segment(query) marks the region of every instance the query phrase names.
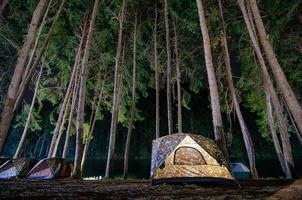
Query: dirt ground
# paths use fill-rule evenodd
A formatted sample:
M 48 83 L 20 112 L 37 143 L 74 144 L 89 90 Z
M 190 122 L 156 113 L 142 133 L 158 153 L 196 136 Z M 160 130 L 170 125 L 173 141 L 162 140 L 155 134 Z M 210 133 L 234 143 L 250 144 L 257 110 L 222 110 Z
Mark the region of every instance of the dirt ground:
M 302 199 L 302 179 L 294 181 L 288 180 L 277 180 L 279 181 L 269 180 L 240 182 L 242 188 L 236 188 L 217 186 L 185 185 L 186 186 L 176 185 L 166 185 L 151 186 L 148 180 L 114 181 L 110 180 L 88 181 L 66 179 L 64 180 L 40 181 L 19 180 L 5 181 L 0 181 L 0 199 L 44 199 L 42 200 L 51 199 L 112 199 L 116 200 L 121 199 L 179 199 L 218 199 L 274 199 L 296 199 L 294 200 Z

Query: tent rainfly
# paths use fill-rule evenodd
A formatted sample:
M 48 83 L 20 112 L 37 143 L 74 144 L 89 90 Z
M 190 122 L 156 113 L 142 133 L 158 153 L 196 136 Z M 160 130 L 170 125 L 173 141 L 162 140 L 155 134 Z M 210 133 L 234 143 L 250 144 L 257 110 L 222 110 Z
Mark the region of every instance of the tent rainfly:
M 13 159 L 9 160 L 0 166 L 0 179 L 7 179 L 18 178 L 22 178 L 26 177 L 28 173 L 37 162 L 35 159 L 21 158 L 16 158 L 18 159 Z
M 244 180 L 251 179 L 252 177 L 251 173 L 248 167 L 242 163 L 238 162 L 239 163 L 231 163 L 230 166 L 231 164 L 231 169 L 234 176 L 237 180 Z
M 222 153 L 218 148 L 214 141 L 199 135 L 179 133 L 180 134 L 175 134 L 169 135 L 153 140 L 151 164 L 151 180 L 152 184 L 167 183 L 176 183 L 180 184 L 189 183 L 200 183 L 237 186 L 234 178 L 230 172 L 227 161 L 225 159 Z
M 28 174 L 27 178 L 30 179 L 41 179 L 43 180 L 61 178 L 67 178 L 71 176 L 72 169 L 73 167 L 70 161 L 64 159 L 58 158 L 47 158 L 38 162 L 34 167 Z

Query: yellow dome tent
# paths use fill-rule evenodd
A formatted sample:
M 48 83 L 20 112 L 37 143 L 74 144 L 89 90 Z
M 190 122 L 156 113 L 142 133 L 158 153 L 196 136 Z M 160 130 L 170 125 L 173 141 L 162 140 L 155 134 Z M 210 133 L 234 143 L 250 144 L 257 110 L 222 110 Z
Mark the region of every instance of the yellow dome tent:
M 167 183 L 165 182 L 176 183 L 202 183 L 228 185 L 236 185 L 236 182 L 229 169 L 228 164 L 222 153 L 218 148 L 214 141 L 199 135 L 191 134 L 182 134 L 175 134 L 169 135 L 153 140 L 152 150 L 151 173 L 151 178 L 152 184 Z

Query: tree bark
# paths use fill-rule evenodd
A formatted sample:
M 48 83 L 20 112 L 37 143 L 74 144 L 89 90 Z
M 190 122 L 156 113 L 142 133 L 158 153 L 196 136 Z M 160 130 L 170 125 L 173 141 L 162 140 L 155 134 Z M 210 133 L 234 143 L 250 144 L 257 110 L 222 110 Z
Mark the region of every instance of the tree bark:
M 89 146 L 91 142 L 92 136 L 95 128 L 95 124 L 99 113 L 99 108 L 101 104 L 101 102 L 103 98 L 103 93 L 105 82 L 105 77 L 102 84 L 102 88 L 99 95 L 98 96 L 98 100 L 97 105 L 94 105 L 93 113 L 92 114 L 93 116 L 90 123 L 88 137 L 87 135 L 87 140 L 84 146 L 83 155 L 81 163 L 81 167 L 82 171 L 83 171 L 89 148 Z
M 59 140 L 58 136 L 60 131 L 61 125 L 64 120 L 64 114 L 67 109 L 66 108 L 70 98 L 71 93 L 75 78 L 77 76 L 79 69 L 79 65 L 81 54 L 81 50 L 83 45 L 84 39 L 84 35 L 86 31 L 86 25 L 85 23 L 83 30 L 82 36 L 79 47 L 77 51 L 77 52 L 73 68 L 72 73 L 65 95 L 64 99 L 62 103 L 59 115 L 56 125 L 53 135 L 49 151 L 48 156 L 49 157 L 54 157 L 55 152 L 54 152 L 56 145 L 57 142 L 55 141 Z
M 85 21 L 82 31 L 82 33 L 80 43 L 78 48 L 77 53 L 75 60 L 74 67 L 76 70 L 73 84 L 72 99 L 70 111 L 68 121 L 68 125 L 67 127 L 65 140 L 64 147 L 62 155 L 62 158 L 66 158 L 68 153 L 69 142 L 70 136 L 70 131 L 72 126 L 72 122 L 74 115 L 74 113 L 78 97 L 78 95 L 80 84 L 80 79 L 79 75 L 81 64 L 81 54 L 83 47 L 85 37 L 86 33 L 86 28 L 87 26 Z
M 281 138 L 284 155 L 286 162 L 286 164 L 290 170 L 290 171 L 294 170 L 294 165 L 289 138 L 289 135 L 287 131 L 287 123 L 283 116 L 282 111 L 281 105 L 268 72 L 266 67 L 265 62 L 263 57 L 258 43 L 256 39 L 256 36 L 254 32 L 248 15 L 246 9 L 244 2 L 244 0 L 238 0 L 238 3 L 241 9 L 248 32 L 251 39 L 254 50 L 258 59 L 259 65 L 261 69 L 264 81 L 264 86 L 268 88 L 269 93 L 272 99 L 272 101 L 280 128 Z M 291 173 L 286 176 L 291 179 Z
M 154 36 L 154 61 L 155 75 L 155 79 L 156 97 L 156 139 L 160 137 L 160 118 L 159 111 L 160 107 L 159 102 L 159 93 L 160 89 L 159 84 L 159 75 L 158 62 L 157 37 L 157 22 L 158 16 L 157 5 L 155 5 L 155 20 L 153 38 Z
M 263 23 L 257 4 L 256 0 L 249 0 L 253 16 L 254 16 L 256 27 L 259 35 L 260 41 L 262 45 L 272 70 L 274 76 L 276 80 L 277 84 L 281 91 L 295 121 L 301 135 L 302 135 L 302 109 L 286 77 L 277 59 L 273 49 L 268 39 L 264 24 Z
M 272 138 L 274 146 L 279 162 L 284 173 L 284 174 L 288 176 L 291 173 L 288 168 L 285 162 L 284 155 L 282 151 L 278 137 L 275 129 L 272 105 L 271 103 L 271 99 L 268 88 L 265 89 L 266 97 L 267 115 L 267 117 Z
M 30 25 L 29 24 L 28 32 L 21 50 L 20 50 L 15 68 L 13 76 L 10 83 L 3 110 L 1 115 L 0 128 L 0 153 L 2 152 L 3 148 L 12 120 L 14 116 L 14 111 L 13 113 L 14 106 L 17 96 L 19 86 L 24 69 L 24 66 L 30 50 L 32 43 L 33 43 L 37 27 L 41 19 L 44 10 L 47 4 L 48 0 L 40 0 L 33 14 Z
M 171 134 L 173 133 L 173 126 L 172 111 L 171 92 L 171 53 L 170 40 L 169 21 L 168 4 L 168 0 L 164 0 L 164 4 L 165 24 L 166 45 L 167 57 L 167 106 L 168 124 L 168 133 Z
M 32 62 L 35 56 L 36 51 L 38 44 L 39 41 L 44 27 L 45 27 L 46 22 L 49 10 L 51 8 L 52 0 L 49 0 L 49 2 L 45 12 L 37 34 L 33 47 L 32 47 L 30 56 L 26 67 L 22 77 L 22 82 L 27 77 L 29 70 L 30 66 L 29 66 Z
M 207 71 L 209 85 L 210 89 L 210 93 L 212 112 L 213 123 L 215 138 L 216 143 L 223 152 L 227 160 L 228 160 L 228 153 L 226 145 L 226 141 L 223 128 L 223 124 L 222 119 L 220 107 L 219 97 L 217 84 L 212 59 L 210 40 L 208 30 L 206 24 L 204 10 L 202 2 L 202 0 L 196 0 L 197 3 L 199 16 L 201 32 L 202 32 L 204 49 L 205 59 Z
M 71 92 L 67 95 L 69 95 L 62 119 L 62 121 L 59 128 L 56 140 L 55 141 L 53 151 L 51 157 L 56 157 L 59 144 L 61 140 L 62 135 L 64 130 L 66 118 L 69 111 L 69 108 L 72 94 Z
M 64 9 L 67 0 L 63 0 L 60 5 L 59 9 L 56 14 L 53 21 L 51 26 L 48 32 L 40 50 L 35 60 L 30 63 L 29 62 L 27 68 L 28 66 L 29 70 L 27 76 L 21 83 L 18 89 L 18 95 L 16 101 L 14 105 L 14 111 L 16 111 L 19 107 L 24 96 L 25 91 L 27 88 L 29 84 L 36 67 L 40 61 L 41 58 L 44 54 L 47 48 L 47 47 L 52 35 L 53 35 L 55 26 L 60 16 L 60 15 Z
M 15 159 L 20 157 L 20 154 L 24 144 L 28 131 L 30 123 L 31 122 L 33 109 L 36 101 L 36 98 L 40 82 L 40 81 L 44 66 L 44 63 L 42 63 L 41 67 L 36 83 L 34 93 L 31 104 L 29 112 L 22 135 L 22 136 L 19 142 L 17 149 L 15 153 L 14 158 Z
M 224 59 L 226 74 L 228 86 L 232 99 L 235 109 L 237 117 L 239 121 L 240 126 L 244 141 L 248 157 L 250 169 L 253 177 L 254 179 L 258 179 L 258 175 L 256 167 L 255 154 L 255 152 L 251 136 L 248 129 L 242 114 L 239 103 L 237 97 L 233 80 L 230 59 L 227 42 L 227 37 L 224 25 L 224 19 L 221 0 L 219 0 L 220 16 L 221 14 L 222 22 L 222 47 L 224 55 Z
M 135 14 L 134 30 L 133 35 L 133 63 L 132 82 L 132 104 L 130 113 L 130 117 L 128 125 L 129 125 L 127 133 L 127 137 L 125 146 L 124 155 L 124 165 L 123 178 L 126 179 L 127 179 L 128 175 L 128 169 L 129 153 L 131 140 L 132 132 L 135 120 L 136 104 L 136 65 L 137 59 L 136 61 L 137 45 L 137 14 Z
M 175 49 L 175 57 L 176 71 L 177 89 L 177 103 L 178 113 L 177 111 L 178 117 L 178 133 L 182 133 L 183 132 L 182 127 L 182 102 L 181 85 L 181 80 L 180 63 L 180 59 L 178 47 L 178 39 L 177 30 L 175 22 L 174 23 L 174 31 Z
M 81 164 L 83 153 L 83 141 L 84 127 L 83 129 L 84 123 L 84 116 L 85 100 L 87 87 L 86 85 L 88 70 L 88 62 L 89 56 L 92 37 L 95 21 L 98 9 L 99 4 L 99 0 L 95 0 L 93 11 L 91 16 L 89 29 L 88 31 L 86 43 L 83 58 L 81 72 L 81 81 L 79 91 L 79 97 L 77 115 L 77 128 L 76 145 L 76 149 L 74 163 L 74 168 L 72 173 L 72 177 L 77 178 L 81 178 L 82 176 Z
M 112 168 L 115 150 L 116 128 L 117 130 L 118 113 L 119 107 L 120 91 L 119 93 L 120 88 L 121 80 L 120 82 L 121 66 L 121 62 L 123 31 L 124 26 L 125 10 L 125 0 L 123 0 L 122 3 L 120 12 L 119 25 L 118 41 L 117 48 L 116 62 L 115 66 L 114 83 L 113 105 L 112 110 L 111 126 L 110 131 L 110 136 L 108 148 L 108 153 L 106 167 L 105 178 L 112 178 L 113 176 L 113 170 Z

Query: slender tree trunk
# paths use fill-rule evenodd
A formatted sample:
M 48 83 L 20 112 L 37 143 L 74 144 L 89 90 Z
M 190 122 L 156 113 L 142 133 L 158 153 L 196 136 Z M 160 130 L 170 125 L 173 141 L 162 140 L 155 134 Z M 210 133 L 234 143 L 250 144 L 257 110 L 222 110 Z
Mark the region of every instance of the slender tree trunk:
M 274 146 L 279 162 L 284 173 L 287 175 L 291 173 L 287 167 L 287 166 L 285 162 L 284 155 L 282 151 L 278 137 L 275 129 L 272 105 L 271 104 L 271 99 L 268 88 L 267 87 L 265 91 L 266 95 L 266 99 L 267 113 L 267 117 L 271 134 L 272 134 L 272 138 Z
M 62 121 L 59 128 L 57 138 L 56 138 L 53 150 L 51 157 L 56 157 L 59 144 L 61 140 L 62 135 L 64 130 L 66 118 L 69 111 L 69 108 L 72 94 L 71 92 L 67 95 L 69 95 L 68 98 L 66 106 L 64 112 L 62 119 Z
M 75 78 L 77 75 L 79 71 L 79 64 L 81 55 L 81 51 L 83 44 L 84 39 L 84 35 L 86 31 L 86 25 L 85 23 L 83 30 L 81 41 L 78 49 L 77 52 L 73 68 L 71 77 L 66 91 L 64 99 L 62 103 L 58 119 L 56 125 L 53 135 L 49 151 L 48 156 L 48 157 L 52 157 L 54 156 L 54 152 L 56 145 L 56 141 L 58 140 L 58 136 L 60 131 L 60 129 L 64 120 L 64 114 L 67 109 L 67 105 L 69 101 L 71 93 Z
M 154 61 L 155 75 L 155 79 L 156 97 L 156 138 L 159 138 L 160 136 L 160 118 L 159 111 L 160 107 L 159 102 L 159 90 L 160 92 L 159 83 L 159 75 L 158 62 L 158 58 L 157 41 L 157 20 L 158 18 L 157 5 L 155 5 L 155 17 L 154 33 Z
M 221 114 L 219 98 L 218 89 L 213 64 L 211 50 L 210 40 L 208 30 L 206 24 L 204 10 L 202 2 L 202 0 L 196 0 L 198 8 L 199 18 L 200 22 L 200 26 L 203 38 L 204 51 L 207 71 L 208 79 L 210 90 L 211 103 L 212 111 L 213 123 L 215 138 L 215 140 L 217 144 L 223 152 L 226 158 L 227 160 L 228 158 L 228 153 L 227 149 L 225 136 L 224 134 L 222 118 Z
M 256 0 L 249 0 L 253 16 L 254 16 L 256 27 L 259 35 L 260 41 L 263 47 L 265 53 L 267 57 L 278 86 L 281 90 L 282 93 L 294 119 L 301 135 L 302 135 L 302 109 L 284 73 L 277 59 L 273 49 L 270 43 L 259 11 Z
M 93 116 L 90 123 L 90 126 L 88 135 L 87 140 L 84 146 L 83 155 L 81 163 L 81 167 L 82 171 L 83 171 L 89 148 L 89 146 L 91 142 L 92 136 L 95 128 L 95 124 L 99 113 L 99 107 L 100 107 L 103 96 L 103 92 L 105 83 L 105 79 L 104 79 L 102 84 L 102 88 L 100 94 L 98 96 L 98 101 L 96 106 L 94 106 L 93 112 L 92 114 Z
M 75 64 L 76 71 L 73 84 L 74 84 L 72 94 L 72 101 L 69 116 L 68 120 L 68 124 L 66 134 L 63 152 L 62 154 L 62 158 L 66 158 L 68 153 L 69 142 L 70 136 L 70 131 L 72 126 L 72 122 L 74 115 L 74 113 L 78 97 L 78 95 L 80 84 L 80 79 L 79 75 L 81 64 L 81 54 L 85 37 L 86 33 L 86 22 L 85 22 L 82 30 L 82 34 L 75 61 L 74 66 Z
M 88 70 L 88 60 L 89 56 L 92 37 L 95 21 L 99 5 L 99 0 L 95 0 L 93 11 L 91 16 L 90 23 L 84 52 L 81 71 L 81 81 L 79 91 L 79 97 L 77 115 L 77 128 L 76 145 L 76 149 L 74 163 L 74 168 L 72 173 L 72 177 L 77 178 L 82 178 L 81 164 L 83 153 L 83 141 L 84 127 L 83 129 L 84 123 L 84 111 L 85 105 L 86 89 L 87 91 L 86 85 Z
M 168 0 L 164 0 L 164 4 L 165 4 L 164 8 L 165 20 L 166 42 L 167 60 L 167 106 L 168 124 L 168 130 L 169 134 L 172 134 L 173 132 L 173 126 L 172 111 L 171 92 L 171 55 L 170 38 L 169 23 L 168 4 Z
M 177 78 L 176 76 L 177 84 L 177 100 L 178 114 L 178 133 L 182 133 L 182 103 L 181 86 L 181 80 L 180 63 L 180 58 L 178 50 L 178 38 L 175 21 L 174 23 L 174 31 L 175 49 L 175 58 L 176 68 L 176 72 Z
M 108 148 L 108 153 L 106 167 L 105 178 L 112 178 L 113 176 L 113 170 L 112 168 L 115 150 L 115 143 L 116 135 L 117 123 L 119 106 L 120 92 L 119 93 L 120 88 L 121 80 L 120 82 L 121 66 L 122 42 L 123 36 L 124 21 L 125 15 L 125 0 L 123 0 L 122 3 L 120 12 L 119 25 L 119 31 L 118 38 L 117 51 L 115 68 L 114 81 L 114 89 L 113 100 L 112 115 L 110 132 L 110 136 Z
M 252 175 L 254 179 L 258 179 L 258 175 L 256 167 L 255 154 L 255 152 L 251 136 L 248 129 L 242 114 L 239 103 L 237 97 L 233 80 L 230 59 L 227 42 L 227 37 L 224 25 L 224 19 L 221 0 L 219 0 L 220 14 L 221 14 L 222 22 L 222 45 L 224 56 L 224 60 L 226 72 L 227 81 L 230 92 L 235 109 L 237 117 L 239 121 L 240 126 L 244 141 L 249 161 L 249 165 L 251 170 Z
M 15 69 L 13 76 L 10 83 L 7 95 L 5 101 L 3 110 L 1 115 L 0 128 L 0 153 L 2 152 L 3 148 L 12 120 L 14 116 L 14 111 L 13 113 L 14 106 L 17 96 L 19 86 L 24 69 L 24 66 L 30 50 L 32 44 L 35 36 L 36 30 L 48 1 L 49 0 L 40 0 L 33 14 L 31 22 L 28 29 L 28 32 L 21 50 L 20 50 Z
M 128 175 L 128 169 L 129 153 L 131 140 L 132 132 L 135 120 L 136 104 L 136 65 L 137 41 L 137 14 L 135 14 L 134 32 L 133 35 L 133 63 L 132 82 L 132 105 L 130 113 L 130 117 L 128 125 L 129 125 L 127 135 L 126 143 L 124 153 L 124 165 L 123 178 L 126 179 L 127 179 Z
M 267 87 L 269 92 L 272 99 L 272 102 L 275 109 L 276 117 L 280 126 L 281 139 L 284 155 L 286 161 L 286 165 L 287 165 L 289 169 L 294 170 L 294 165 L 289 138 L 289 135 L 287 131 L 287 123 L 283 116 L 282 111 L 281 105 L 268 72 L 266 67 L 265 62 L 263 57 L 258 43 L 256 39 L 256 36 L 253 30 L 244 2 L 244 0 L 238 0 L 238 3 L 241 9 L 247 29 L 249 33 L 252 43 L 253 47 L 258 59 L 259 65 L 261 69 L 264 81 L 264 86 Z M 291 177 L 291 173 L 286 175 L 289 179 Z
M 30 56 L 26 67 L 22 77 L 22 81 L 21 82 L 27 77 L 29 70 L 30 67 L 29 64 L 32 63 L 33 59 L 34 59 L 37 47 L 40 40 L 41 35 L 44 27 L 45 27 L 46 22 L 49 10 L 50 10 L 52 4 L 52 0 L 49 0 L 49 2 L 45 12 L 37 34 L 33 47 L 32 47 Z
M 29 84 L 36 67 L 40 61 L 41 58 L 44 54 L 47 48 L 47 47 L 52 35 L 53 35 L 55 26 L 60 16 L 60 15 L 64 9 L 67 0 L 63 0 L 55 16 L 51 26 L 48 32 L 40 50 L 34 61 L 32 59 L 32 62 L 28 64 L 28 71 L 29 69 L 27 76 L 21 83 L 18 89 L 18 95 L 16 101 L 14 105 L 14 111 L 16 111 L 19 107 L 24 96 L 25 91 L 27 88 Z
M 22 135 L 21 139 L 19 143 L 16 151 L 14 157 L 15 159 L 20 157 L 20 154 L 24 144 L 28 131 L 30 123 L 31 122 L 33 109 L 36 101 L 36 98 L 40 82 L 41 76 L 43 71 L 44 63 L 42 63 L 41 67 L 36 83 L 34 93 L 32 100 L 32 101 L 29 112 Z
M 4 11 L 6 7 L 9 2 L 9 0 L 2 0 L 0 4 L 0 19 L 3 15 L 3 11 Z

